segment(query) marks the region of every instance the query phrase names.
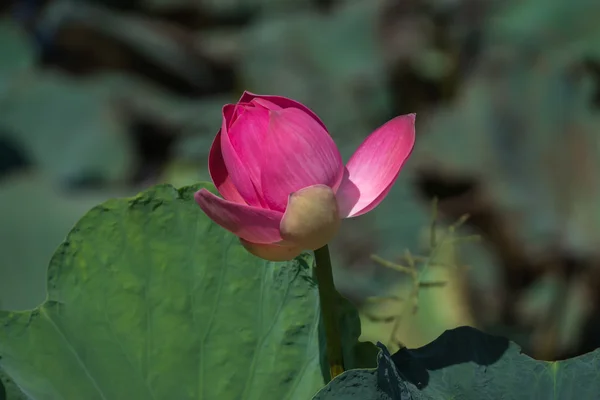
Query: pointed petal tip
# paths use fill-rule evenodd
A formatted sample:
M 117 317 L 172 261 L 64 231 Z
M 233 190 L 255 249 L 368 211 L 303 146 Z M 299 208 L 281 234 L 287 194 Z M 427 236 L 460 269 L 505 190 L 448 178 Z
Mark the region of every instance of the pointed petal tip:
M 382 128 L 391 123 L 395 123 L 404 122 L 404 123 L 409 122 L 413 124 L 416 122 L 416 113 L 410 113 L 408 114 L 400 115 L 394 118 L 393 118 L 386 123 L 382 125 Z
M 386 145 L 391 149 L 401 143 L 404 148 L 414 146 L 416 131 L 415 132 L 416 113 L 411 113 L 409 114 L 401 115 L 394 118 L 385 123 L 373 132 L 364 142 L 375 136 L 380 141 L 387 142 Z M 395 148 L 396 152 L 401 149 Z M 410 155 L 410 151 L 406 156 Z
M 386 127 L 390 128 L 389 127 L 400 124 L 409 124 L 413 126 L 414 127 L 416 120 L 417 113 L 409 113 L 409 114 L 405 114 L 397 116 L 391 119 L 381 126 L 379 129 Z
M 262 96 L 247 90 L 244 90 L 241 96 L 238 101 L 238 103 L 245 102 L 249 102 L 255 98 L 258 98 Z

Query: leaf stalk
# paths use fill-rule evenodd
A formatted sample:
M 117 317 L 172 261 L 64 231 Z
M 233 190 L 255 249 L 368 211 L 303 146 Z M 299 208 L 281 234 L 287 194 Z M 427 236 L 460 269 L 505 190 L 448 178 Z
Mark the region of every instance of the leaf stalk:
M 326 245 L 314 251 L 315 257 L 315 273 L 318 286 L 321 316 L 326 338 L 326 351 L 330 374 L 330 380 L 344 372 L 343 361 L 343 357 L 340 331 L 338 321 L 338 303 L 339 295 L 335 288 L 333 278 L 331 261 L 328 246 Z

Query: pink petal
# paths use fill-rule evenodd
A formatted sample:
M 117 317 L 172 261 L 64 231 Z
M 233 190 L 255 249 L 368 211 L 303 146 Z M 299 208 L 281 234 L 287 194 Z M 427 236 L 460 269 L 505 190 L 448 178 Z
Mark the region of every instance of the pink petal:
M 343 165 L 340 153 L 333 140 L 325 129 L 309 115 L 296 108 L 290 108 L 279 111 L 270 111 L 270 118 L 268 134 L 262 139 L 262 162 L 261 175 L 262 195 L 270 209 L 284 211 L 290 194 L 308 186 L 319 184 L 324 184 L 336 190 L 341 180 L 343 172 Z
M 299 246 L 274 244 L 259 244 L 253 243 L 240 239 L 241 243 L 247 251 L 256 256 L 271 261 L 288 261 L 293 259 L 302 253 L 303 249 Z
M 227 117 L 224 114 L 224 118 L 226 118 L 226 124 L 228 130 L 238 118 L 244 113 L 246 109 L 249 105 L 245 103 L 239 103 L 237 104 L 236 104 L 232 107 L 228 107 L 227 110 L 231 110 L 230 113 L 231 115 Z
M 279 212 L 271 210 L 258 208 L 225 200 L 217 196 L 205 189 L 201 189 L 193 196 L 201 209 L 216 223 L 241 238 L 254 243 L 263 244 L 269 244 L 281 241 L 279 229 L 280 224 L 283 214 Z
M 292 108 L 301 109 L 299 110 L 303 111 L 308 114 L 326 130 L 327 130 L 325 125 L 316 114 L 310 109 L 301 103 L 291 99 L 284 97 L 280 96 L 268 95 L 259 95 L 246 91 L 245 90 L 243 94 L 238 102 L 250 102 L 255 99 L 266 100 L 274 104 L 283 109 Z
M 231 180 L 221 152 L 221 131 L 219 130 L 212 144 L 209 154 L 209 172 L 212 180 L 220 194 L 226 199 L 230 201 L 242 204 L 246 204 L 243 198 L 233 184 L 232 180 Z
M 227 124 L 231 117 L 236 111 L 236 105 L 227 104 L 223 108 L 223 121 L 221 131 L 221 149 L 223 160 L 232 183 L 246 203 L 252 206 L 262 206 L 261 196 L 255 187 L 249 172 L 251 168 L 248 167 L 240 157 L 233 146 L 228 133 Z M 232 130 L 235 125 L 249 110 L 244 111 L 231 126 Z
M 262 144 L 268 131 L 269 123 L 269 111 L 263 107 L 253 108 L 246 109 L 231 126 L 228 131 L 229 140 L 243 167 L 247 176 L 249 177 L 258 195 L 259 205 L 263 206 L 260 169 L 262 162 Z
M 409 114 L 394 118 L 373 132 L 359 147 L 347 164 L 343 179 L 336 195 L 342 218 L 359 216 L 373 209 L 385 198 L 399 174 L 400 170 L 412 151 L 415 140 L 415 114 Z
M 252 100 L 250 104 L 257 105 L 264 108 L 268 110 L 280 110 L 283 108 L 270 101 L 260 98 L 256 98 Z

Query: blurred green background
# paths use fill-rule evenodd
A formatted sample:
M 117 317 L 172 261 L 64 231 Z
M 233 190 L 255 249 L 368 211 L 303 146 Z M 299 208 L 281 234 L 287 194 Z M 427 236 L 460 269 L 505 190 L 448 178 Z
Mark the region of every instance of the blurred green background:
M 166 182 L 178 186 L 209 179 L 206 166 L 209 147 L 220 124 L 221 105 L 237 100 L 243 90 L 292 97 L 314 109 L 328 126 L 346 160 L 372 130 L 395 115 L 417 111 L 417 146 L 388 199 L 368 215 L 344 222 L 342 232 L 332 245 L 337 285 L 363 312 L 363 339 L 390 343 L 390 336 L 410 346 L 421 346 L 453 326 L 469 325 L 516 340 L 528 354 L 545 359 L 558 359 L 600 348 L 600 2 L 593 0 L 233 0 L 5 0 L 0 3 L 0 306 L 5 309 L 31 309 L 44 300 L 46 267 L 52 253 L 84 211 L 109 198 L 132 195 L 153 184 Z M 422 285 L 415 303 L 409 276 L 372 260 L 372 254 L 398 262 L 407 248 L 414 254 L 428 255 L 432 201 L 439 197 L 440 232 L 467 212 L 472 216 L 458 231 L 459 235 L 480 234 L 479 242 L 443 242 L 432 256 L 437 265 L 423 272 L 423 279 L 441 284 Z

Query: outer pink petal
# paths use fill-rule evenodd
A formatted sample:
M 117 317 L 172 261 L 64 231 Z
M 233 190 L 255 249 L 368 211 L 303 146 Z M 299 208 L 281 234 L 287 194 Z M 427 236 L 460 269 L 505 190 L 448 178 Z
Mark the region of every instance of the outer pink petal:
M 303 249 L 299 246 L 274 244 L 259 244 L 253 243 L 240 239 L 241 244 L 252 254 L 258 257 L 271 261 L 288 261 L 293 259 L 302 253 Z
M 336 195 L 342 218 L 359 216 L 375 208 L 385 197 L 399 174 L 400 170 L 412 151 L 415 140 L 415 114 L 409 114 L 394 118 L 373 132 L 359 147 L 347 164 L 343 179 Z
M 226 199 L 233 202 L 244 204 L 246 204 L 243 198 L 235 187 L 230 177 L 222 155 L 221 146 L 221 131 L 219 130 L 212 144 L 209 154 L 209 171 L 212 180 L 220 194 Z
M 230 127 L 228 131 L 229 140 L 239 159 L 246 173 L 249 177 L 258 195 L 259 205 L 265 205 L 262 201 L 261 174 L 260 176 L 262 160 L 262 144 L 267 133 L 269 125 L 269 111 L 263 107 L 252 108 L 246 109 Z
M 258 208 L 225 200 L 213 194 L 205 189 L 200 189 L 194 196 L 201 209 L 216 223 L 241 238 L 254 243 L 263 244 L 269 244 L 281 241 L 281 238 L 279 230 L 280 222 L 283 216 L 282 212 Z
M 239 156 L 233 146 L 228 133 L 227 124 L 236 110 L 236 105 L 227 104 L 223 108 L 223 121 L 221 129 L 221 151 L 225 165 L 232 183 L 246 203 L 253 206 L 262 206 L 261 197 L 255 187 L 250 176 L 248 167 Z M 244 111 L 232 125 L 232 126 L 248 111 Z
M 270 111 L 269 131 L 262 141 L 262 156 L 261 179 L 264 199 L 269 207 L 276 210 L 284 211 L 290 194 L 308 186 L 319 184 L 324 184 L 336 190 L 341 180 L 343 172 L 343 165 L 340 153 L 329 134 L 311 116 L 296 108 L 290 108 L 279 111 Z
M 290 108 L 296 108 L 302 110 L 308 114 L 326 130 L 327 130 L 325 125 L 316 114 L 310 109 L 301 103 L 291 99 L 282 96 L 266 95 L 259 95 L 246 91 L 245 91 L 238 102 L 250 102 L 254 99 L 261 99 L 266 100 L 273 103 L 279 107 L 283 109 Z

